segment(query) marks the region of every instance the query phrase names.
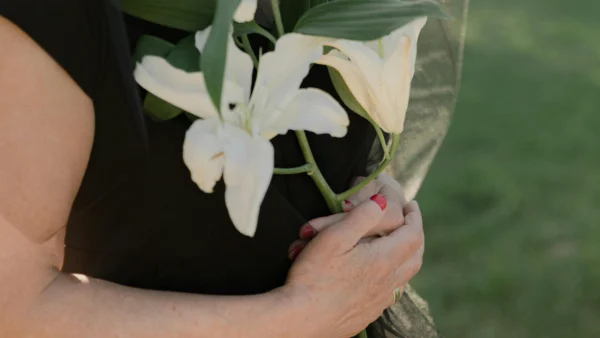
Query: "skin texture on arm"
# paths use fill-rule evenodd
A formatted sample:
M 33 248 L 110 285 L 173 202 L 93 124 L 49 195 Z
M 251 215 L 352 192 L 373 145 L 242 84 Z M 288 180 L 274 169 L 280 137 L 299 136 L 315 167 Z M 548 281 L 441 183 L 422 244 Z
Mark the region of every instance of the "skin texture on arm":
M 94 115 L 92 102 L 64 71 L 36 44 L 18 28 L 0 16 L 0 45 L 7 46 L 0 54 L 0 310 L 0 337 L 146 337 L 286 337 L 291 332 L 306 336 L 311 333 L 303 331 L 301 314 L 310 312 L 281 289 L 264 295 L 242 297 L 214 297 L 139 290 L 81 276 L 66 275 L 59 272 L 62 264 L 65 225 L 88 162 L 94 135 Z M 290 318 L 298 318 L 298 328 Z

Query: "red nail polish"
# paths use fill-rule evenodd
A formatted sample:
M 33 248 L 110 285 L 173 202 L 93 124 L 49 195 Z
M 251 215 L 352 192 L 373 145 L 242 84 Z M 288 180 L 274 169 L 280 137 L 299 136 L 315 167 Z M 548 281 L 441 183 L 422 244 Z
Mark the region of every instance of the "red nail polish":
M 387 205 L 387 200 L 384 196 L 380 194 L 375 194 L 377 195 L 373 195 L 370 199 L 376 203 L 378 204 L 378 205 L 381 209 L 383 211 L 386 209 Z
M 315 228 L 310 225 L 311 224 L 307 224 L 303 226 L 302 226 L 300 230 L 300 238 L 304 240 L 309 240 L 315 237 L 317 233 Z
M 351 202 L 347 200 L 344 200 L 343 203 L 347 206 L 353 206 L 355 205 Z
M 293 260 L 297 259 L 296 258 L 301 252 L 304 248 L 305 247 L 301 245 L 296 247 L 289 253 L 288 258 L 293 261 Z

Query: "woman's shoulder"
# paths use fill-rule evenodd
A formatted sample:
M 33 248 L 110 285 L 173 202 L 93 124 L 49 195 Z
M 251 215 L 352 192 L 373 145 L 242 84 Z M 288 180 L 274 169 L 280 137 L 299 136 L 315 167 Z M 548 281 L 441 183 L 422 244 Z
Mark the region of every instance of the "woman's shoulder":
M 111 19 L 106 8 L 110 0 L 0 0 L 0 16 L 4 17 L 17 26 L 33 40 L 66 71 L 81 88 L 91 97 L 95 79 L 95 70 L 99 67 L 100 53 L 105 27 Z

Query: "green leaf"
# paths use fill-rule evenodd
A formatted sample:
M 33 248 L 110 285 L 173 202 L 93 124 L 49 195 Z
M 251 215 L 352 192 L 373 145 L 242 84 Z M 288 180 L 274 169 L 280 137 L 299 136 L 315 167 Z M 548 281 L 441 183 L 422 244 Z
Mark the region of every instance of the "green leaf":
M 192 32 L 206 28 L 212 22 L 215 12 L 217 0 L 121 0 L 121 10 L 130 15 L 164 26 Z
M 280 9 L 284 26 L 285 31 L 288 32 L 293 31 L 296 24 L 301 17 L 305 13 L 312 8 L 325 3 L 329 2 L 329 0 L 280 0 Z
M 207 89 L 215 107 L 220 113 L 220 107 L 227 55 L 228 41 L 231 35 L 231 29 L 233 16 L 241 0 L 229 0 L 225 1 L 218 1 L 215 16 L 210 34 L 205 46 L 201 61 L 201 69 L 203 69 Z
M 183 111 L 179 108 L 163 100 L 151 93 L 148 93 L 144 101 L 144 111 L 151 117 L 155 120 L 160 121 L 166 121 L 175 118 L 180 115 Z
M 169 63 L 175 67 L 188 72 L 200 72 L 200 62 L 201 56 L 198 50 L 195 45 L 195 34 L 193 34 L 181 40 L 171 51 L 166 59 Z
M 195 35 L 193 34 L 181 40 L 167 55 L 166 60 L 173 66 L 188 72 L 196 72 L 200 71 L 200 54 L 195 45 Z M 148 93 L 144 101 L 144 108 L 146 112 L 156 120 L 163 121 L 172 119 L 180 115 L 183 111 L 179 108 L 163 100 L 151 93 Z
M 139 38 L 133 56 L 134 65 L 141 61 L 144 56 L 153 55 L 153 56 L 166 57 L 171 51 L 175 47 L 172 43 L 154 36 L 144 35 Z
M 184 113 L 187 118 L 192 122 L 193 122 L 199 119 L 199 117 L 190 113 L 186 112 Z
M 417 1 L 411 0 L 337 0 L 314 7 L 303 15 L 298 22 L 294 30 L 296 32 L 311 35 L 352 40 L 365 41 L 375 40 L 387 35 L 418 17 L 425 16 L 447 18 L 448 16 L 436 0 L 421 0 Z
M 330 77 L 335 88 L 343 103 L 351 110 L 362 117 L 368 119 L 368 114 L 362 106 L 356 99 L 345 82 L 341 74 L 334 68 L 328 67 Z
M 259 25 L 254 21 L 249 22 L 241 23 L 234 23 L 234 31 L 233 36 L 237 38 L 244 35 L 248 35 L 253 33 L 262 35 L 268 39 L 274 44 L 276 43 L 275 37 L 265 29 Z

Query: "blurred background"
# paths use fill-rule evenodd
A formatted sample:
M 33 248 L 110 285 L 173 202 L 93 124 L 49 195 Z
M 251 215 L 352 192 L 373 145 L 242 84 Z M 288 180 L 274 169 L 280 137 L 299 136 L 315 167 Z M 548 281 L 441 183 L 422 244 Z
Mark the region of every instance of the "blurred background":
M 600 0 L 472 0 L 470 7 L 461 92 L 450 130 L 417 197 L 424 212 L 427 240 L 425 266 L 412 284 L 428 302 L 438 327 L 447 337 L 475 338 L 600 337 L 600 177 Z

